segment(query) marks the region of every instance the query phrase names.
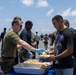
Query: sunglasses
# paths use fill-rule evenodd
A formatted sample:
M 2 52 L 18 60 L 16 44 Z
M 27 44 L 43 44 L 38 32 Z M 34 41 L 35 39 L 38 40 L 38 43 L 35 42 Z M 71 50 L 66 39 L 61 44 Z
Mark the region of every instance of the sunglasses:
M 18 24 L 15 25 L 18 25 L 21 29 L 22 27 L 22 25 Z

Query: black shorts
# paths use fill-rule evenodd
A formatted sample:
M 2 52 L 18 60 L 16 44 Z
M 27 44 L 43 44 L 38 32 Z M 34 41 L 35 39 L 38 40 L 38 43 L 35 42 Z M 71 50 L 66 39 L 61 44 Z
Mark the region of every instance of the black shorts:
M 44 42 L 44 44 L 48 44 L 48 42 Z

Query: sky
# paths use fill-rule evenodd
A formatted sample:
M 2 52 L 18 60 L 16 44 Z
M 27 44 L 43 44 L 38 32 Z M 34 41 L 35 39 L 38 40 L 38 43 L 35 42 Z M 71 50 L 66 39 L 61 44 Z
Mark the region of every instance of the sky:
M 2 32 L 4 27 L 6 27 L 8 31 L 9 28 L 11 28 L 11 23 L 14 17 L 17 16 L 21 17 L 23 22 L 23 29 L 25 24 L 25 23 L 28 19 L 29 20 L 33 22 L 33 26 L 32 31 L 35 33 L 37 30 L 39 34 L 49 34 L 55 31 L 55 29 L 52 24 L 52 18 L 56 15 L 62 15 L 64 19 L 65 19 L 69 20 L 70 24 L 70 27 L 76 28 L 76 0 L 0 0 L 0 33 Z

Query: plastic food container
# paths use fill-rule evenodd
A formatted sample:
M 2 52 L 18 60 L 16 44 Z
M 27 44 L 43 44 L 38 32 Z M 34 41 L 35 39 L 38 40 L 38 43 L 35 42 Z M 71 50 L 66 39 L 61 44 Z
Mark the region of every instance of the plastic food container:
M 40 64 L 29 64 L 21 63 L 15 66 L 14 67 L 14 71 L 17 73 L 30 74 L 36 74 L 40 75 L 41 74 L 45 74 L 47 70 L 47 68 L 43 69 L 40 69 L 39 65 L 40 67 Z
M 40 55 L 39 57 L 39 61 L 46 62 L 48 62 L 48 60 L 50 56 L 51 55 Z

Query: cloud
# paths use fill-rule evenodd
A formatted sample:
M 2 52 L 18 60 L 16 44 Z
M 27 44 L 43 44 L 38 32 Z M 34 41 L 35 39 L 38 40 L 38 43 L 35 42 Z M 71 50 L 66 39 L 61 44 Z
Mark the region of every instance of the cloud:
M 76 10 L 71 10 L 73 9 L 69 8 L 67 9 L 60 14 L 65 17 L 70 16 L 76 16 Z
M 49 5 L 47 1 L 45 0 L 38 0 L 38 7 L 47 7 Z
M 2 23 L 1 27 L 5 26 L 3 25 Z
M 11 2 L 13 5 L 16 1 L 17 0 L 12 0 Z
M 45 33 L 50 33 L 51 31 L 51 29 L 47 28 L 42 27 L 44 28 L 39 28 L 34 30 L 36 33 L 36 31 L 40 33 L 47 34 Z
M 2 8 L 4 7 L 0 7 L 0 10 L 4 9 Z
M 32 0 L 21 0 L 22 4 L 26 6 L 30 6 L 35 2 Z
M 75 21 L 76 23 L 76 18 Z
M 54 12 L 54 9 L 50 9 L 47 13 L 46 15 L 49 16 Z
M 6 21 L 8 22 L 12 22 L 12 19 L 7 18 Z
M 42 28 L 41 31 L 43 33 L 50 33 L 52 31 L 50 29 L 46 28 Z

